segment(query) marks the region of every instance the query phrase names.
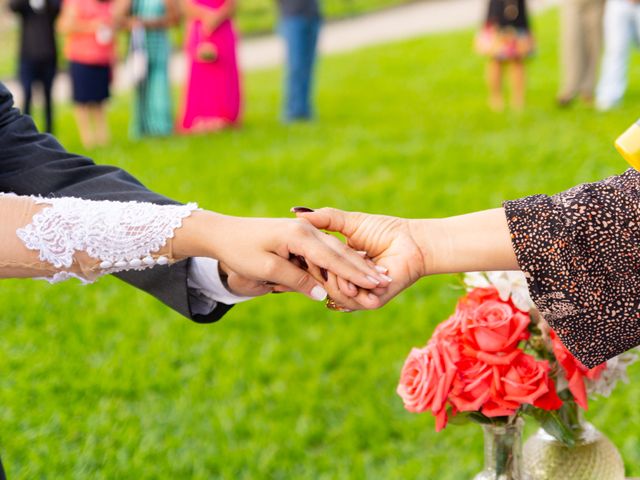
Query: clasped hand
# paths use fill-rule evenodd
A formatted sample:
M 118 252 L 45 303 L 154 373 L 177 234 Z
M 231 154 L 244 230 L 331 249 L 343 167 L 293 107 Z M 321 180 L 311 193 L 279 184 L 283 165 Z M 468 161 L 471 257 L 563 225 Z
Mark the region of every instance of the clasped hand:
M 297 291 L 315 300 L 330 298 L 328 305 L 343 311 L 379 308 L 425 274 L 425 256 L 414 238 L 410 220 L 386 216 L 347 212 L 326 208 L 315 211 L 301 207 L 292 209 L 299 219 L 253 219 L 217 216 L 218 223 L 224 225 L 225 242 L 217 242 L 212 256 L 219 259 L 221 267 L 228 275 L 228 286 L 233 293 L 253 296 L 273 292 Z M 321 230 L 340 233 L 346 238 L 346 244 Z

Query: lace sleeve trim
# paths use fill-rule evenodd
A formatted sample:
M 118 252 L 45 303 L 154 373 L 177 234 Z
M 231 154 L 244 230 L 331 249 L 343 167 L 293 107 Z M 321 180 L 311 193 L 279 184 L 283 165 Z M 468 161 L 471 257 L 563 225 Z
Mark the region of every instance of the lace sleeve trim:
M 100 262 L 98 275 L 113 273 L 125 270 L 141 270 L 157 264 L 169 264 L 169 259 L 163 256 L 155 258 L 151 255 L 163 248 L 169 239 L 174 238 L 174 231 L 182 225 L 182 221 L 198 208 L 194 202 L 184 205 L 160 205 L 137 202 L 95 201 L 70 197 L 58 198 L 31 197 L 38 204 L 50 205 L 34 216 L 31 223 L 17 231 L 17 235 L 28 249 L 38 251 L 40 259 L 61 270 L 50 279 L 52 283 L 71 277 L 80 277 L 75 273 L 67 271 L 73 265 L 75 252 L 84 252 Z

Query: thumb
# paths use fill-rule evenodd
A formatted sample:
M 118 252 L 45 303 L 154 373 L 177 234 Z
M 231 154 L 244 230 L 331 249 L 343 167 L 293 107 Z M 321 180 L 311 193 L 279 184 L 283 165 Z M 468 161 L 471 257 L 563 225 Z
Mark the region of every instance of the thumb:
M 290 210 L 299 218 L 302 218 L 308 221 L 316 228 L 340 233 L 348 237 L 352 235 L 357 229 L 358 214 L 353 212 L 349 212 L 333 208 L 323 208 L 316 210 L 312 210 L 305 207 L 294 207 Z
M 272 272 L 268 280 L 281 286 L 288 290 L 298 292 L 316 301 L 324 301 L 327 297 L 327 293 L 320 283 L 314 279 L 312 275 L 296 266 L 290 262 L 279 257 L 275 258 L 274 268 L 270 271 Z

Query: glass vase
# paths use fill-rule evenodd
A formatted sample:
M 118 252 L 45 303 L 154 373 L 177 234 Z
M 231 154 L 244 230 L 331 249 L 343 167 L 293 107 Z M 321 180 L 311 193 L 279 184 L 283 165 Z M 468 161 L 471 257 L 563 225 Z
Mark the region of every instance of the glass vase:
M 474 477 L 474 480 L 530 480 L 524 473 L 522 450 L 522 432 L 524 421 L 518 417 L 510 423 L 500 425 L 492 424 L 482 425 L 484 433 L 484 469 Z
M 612 442 L 592 425 L 584 420 L 580 420 L 576 440 L 576 445 L 572 447 L 566 445 L 547 433 L 544 429 L 540 428 L 537 432 L 528 439 L 524 447 L 525 468 L 530 476 L 530 480 L 589 480 L 593 479 L 602 480 L 624 480 L 624 465 L 620 454 Z

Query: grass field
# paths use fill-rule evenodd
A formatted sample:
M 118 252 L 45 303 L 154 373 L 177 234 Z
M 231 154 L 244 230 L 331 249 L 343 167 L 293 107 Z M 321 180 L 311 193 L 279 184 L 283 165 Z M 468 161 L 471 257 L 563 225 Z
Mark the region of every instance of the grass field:
M 4 281 L 0 293 L 0 449 L 12 479 L 352 479 L 470 479 L 482 466 L 482 439 L 478 426 L 451 427 L 436 435 L 431 416 L 405 413 L 395 391 L 400 368 L 411 347 L 425 343 L 436 324 L 451 312 L 458 294 L 455 277 L 427 278 L 380 311 L 345 315 L 329 313 L 322 306 L 295 296 L 270 296 L 235 307 L 218 325 L 195 325 L 112 278 L 85 288 L 71 283 L 52 287 L 36 281 Z M 287 215 L 290 205 L 334 206 L 414 217 L 444 216 L 497 206 L 503 200 L 541 192 L 550 193 L 625 170 L 625 164 L 612 148 L 613 139 L 637 118 L 640 88 L 633 84 L 622 109 L 600 115 L 585 108 L 557 112 L 552 103 L 556 86 L 556 16 L 552 13 L 536 19 L 540 55 L 530 63 L 529 107 L 524 114 L 491 114 L 486 110 L 481 60 L 471 53 L 471 32 L 431 37 L 322 59 L 319 74 L 319 122 L 289 127 L 278 124 L 281 73 L 275 70 L 246 76 L 246 121 L 243 130 L 210 136 L 130 142 L 127 137 L 128 98 L 113 101 L 114 147 L 91 153 L 99 162 L 116 164 L 131 171 L 150 187 L 181 200 L 198 200 L 202 206 L 238 215 Z M 624 456 L 629 476 L 640 476 L 640 452 L 638 445 L 640 364 L 631 369 L 632 385 L 621 385 L 609 400 L 592 401 L 587 417 L 614 440 Z M 60 138 L 70 150 L 81 150 L 68 110 L 59 117 Z M 631 79 L 640 74 L 636 57 Z

